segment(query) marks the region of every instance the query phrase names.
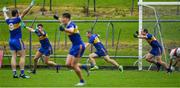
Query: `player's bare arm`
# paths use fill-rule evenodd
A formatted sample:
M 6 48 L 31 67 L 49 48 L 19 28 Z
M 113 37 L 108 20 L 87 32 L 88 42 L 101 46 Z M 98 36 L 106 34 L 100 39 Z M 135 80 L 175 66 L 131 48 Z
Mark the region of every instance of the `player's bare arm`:
M 35 32 L 35 30 L 34 29 L 30 27 L 26 27 L 26 29 L 27 29 L 31 32 Z
M 23 18 L 30 10 L 33 6 L 34 4 L 34 0 L 32 0 L 31 4 L 21 13 L 23 14 L 20 14 L 20 17 Z

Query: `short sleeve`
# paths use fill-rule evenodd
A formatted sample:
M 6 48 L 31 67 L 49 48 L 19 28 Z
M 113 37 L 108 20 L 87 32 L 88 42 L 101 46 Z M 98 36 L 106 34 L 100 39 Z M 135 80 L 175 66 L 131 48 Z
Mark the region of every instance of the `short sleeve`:
M 151 33 L 150 35 L 149 33 L 146 37 L 148 38 L 146 39 L 151 39 L 152 37 Z
M 89 43 L 92 44 L 94 40 L 94 37 L 92 35 L 89 40 Z
M 69 25 L 65 28 L 68 30 L 74 30 L 76 28 L 72 25 Z

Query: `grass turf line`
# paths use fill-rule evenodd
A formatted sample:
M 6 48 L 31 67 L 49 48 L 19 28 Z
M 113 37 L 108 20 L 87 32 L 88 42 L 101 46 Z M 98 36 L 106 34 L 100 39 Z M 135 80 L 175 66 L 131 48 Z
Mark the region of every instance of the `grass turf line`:
M 180 83 L 179 85 L 180 80 L 179 78 L 180 74 L 177 72 L 175 72 L 171 74 L 167 74 L 166 72 L 146 71 L 126 71 L 123 73 L 120 72 L 115 70 L 100 70 L 98 71 L 93 71 L 89 77 L 86 77 L 86 75 L 83 70 L 83 74 L 87 83 L 85 87 L 180 87 Z M 60 73 L 56 73 L 55 70 L 39 69 L 36 75 L 31 74 L 31 78 L 29 79 L 13 79 L 12 76 L 11 70 L 7 69 L 1 69 L 0 74 L 0 78 L 2 78 L 0 81 L 1 88 L 2 87 L 73 87 L 75 83 L 76 83 L 79 81 L 74 72 L 73 71 L 65 70 L 61 70 Z

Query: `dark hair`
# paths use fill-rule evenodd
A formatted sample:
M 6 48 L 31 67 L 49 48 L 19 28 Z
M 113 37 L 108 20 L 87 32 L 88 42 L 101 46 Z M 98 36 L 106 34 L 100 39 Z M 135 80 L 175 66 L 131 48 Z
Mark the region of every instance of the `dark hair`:
M 18 11 L 19 10 L 15 9 L 14 10 L 13 9 L 11 13 L 13 17 L 17 16 L 15 15 L 18 14 Z
M 143 29 L 143 32 L 148 33 L 148 29 Z
M 63 13 L 62 16 L 63 17 L 70 19 L 71 19 L 71 14 L 69 13 Z
M 92 34 L 92 32 L 91 31 L 87 31 L 88 34 Z
M 39 26 L 43 27 L 43 25 L 42 24 L 38 24 L 37 27 Z

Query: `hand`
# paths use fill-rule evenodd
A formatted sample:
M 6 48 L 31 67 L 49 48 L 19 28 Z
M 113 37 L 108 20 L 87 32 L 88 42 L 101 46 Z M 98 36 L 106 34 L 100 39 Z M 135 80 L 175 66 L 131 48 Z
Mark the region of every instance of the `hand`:
M 5 7 L 3 7 L 2 11 L 3 9 L 3 12 L 8 12 L 8 9 Z
M 133 35 L 134 38 L 138 38 L 139 32 L 137 30 Z
M 62 25 L 60 25 L 59 29 L 60 31 L 64 31 L 65 29 L 66 28 Z
M 34 5 L 35 1 L 36 0 L 32 0 L 30 4 L 30 8 L 31 7 Z
M 53 18 L 57 20 L 59 20 L 59 17 L 57 15 L 53 15 Z

